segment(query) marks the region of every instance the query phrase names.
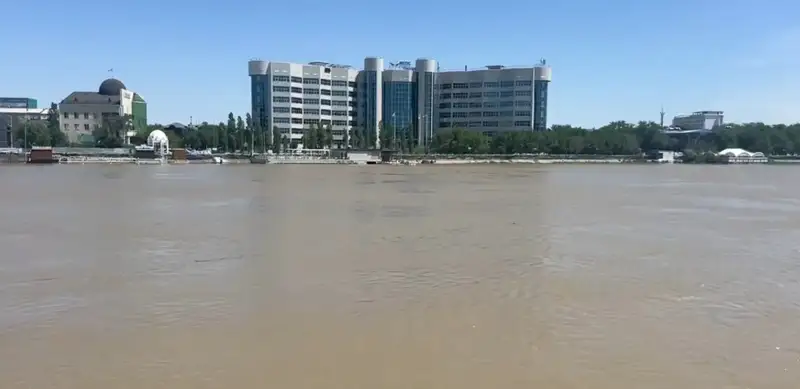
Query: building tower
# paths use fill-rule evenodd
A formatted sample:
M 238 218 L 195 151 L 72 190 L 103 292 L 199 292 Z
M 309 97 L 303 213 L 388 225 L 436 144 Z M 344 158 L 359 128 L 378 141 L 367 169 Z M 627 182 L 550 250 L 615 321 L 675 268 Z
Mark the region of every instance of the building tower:
M 383 58 L 377 57 L 367 57 L 364 61 L 364 70 L 359 73 L 357 82 L 360 90 L 360 99 L 359 106 L 361 111 L 358 120 L 367 138 L 376 148 L 381 147 L 380 142 L 380 129 L 382 125 L 383 117 L 383 84 L 382 77 L 384 66 L 384 62 Z
M 416 127 L 417 131 L 416 138 L 418 146 L 425 146 L 430 144 L 433 134 L 435 115 L 435 98 L 434 93 L 437 77 L 437 62 L 432 59 L 417 59 L 415 65 L 414 76 L 416 87 L 416 109 L 417 107 Z
M 534 113 L 533 127 L 534 131 L 547 131 L 547 114 L 548 92 L 548 86 L 551 81 L 551 68 L 548 66 L 543 58 L 539 65 L 534 68 Z
M 251 79 L 251 114 L 253 122 L 257 124 L 260 131 L 269 131 L 271 134 L 272 124 L 270 122 L 271 112 L 270 80 L 268 76 L 268 62 L 259 60 L 252 60 L 248 62 L 248 72 Z
M 662 105 L 660 113 L 660 128 L 663 129 L 664 129 L 664 121 L 665 113 Z

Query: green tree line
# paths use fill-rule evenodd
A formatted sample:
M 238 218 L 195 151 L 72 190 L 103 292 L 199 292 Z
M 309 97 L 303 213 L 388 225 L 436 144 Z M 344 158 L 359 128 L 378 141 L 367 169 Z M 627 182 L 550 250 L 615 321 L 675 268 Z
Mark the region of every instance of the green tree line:
M 315 125 L 305 131 L 299 142 L 306 148 L 341 148 L 374 149 L 377 143 L 383 148 L 405 153 L 421 154 L 426 152 L 445 154 L 523 154 L 527 153 L 601 155 L 633 155 L 655 150 L 667 150 L 698 153 L 719 151 L 726 148 L 741 148 L 774 156 L 800 154 L 800 124 L 785 125 L 781 124 L 769 125 L 762 123 L 729 124 L 706 134 L 665 135 L 657 123 L 643 121 L 636 123 L 618 121 L 593 129 L 554 124 L 550 131 L 538 132 L 529 131 L 503 132 L 490 137 L 478 132 L 458 128 L 437 132 L 426 149 L 414 136 L 415 131 L 404 129 L 395 130 L 390 126 L 380 123 L 379 136 L 360 128 L 354 128 L 348 133 L 342 131 L 337 134 L 330 126 Z M 297 145 L 276 127 L 270 130 L 261 129 L 248 113 L 243 117 L 229 113 L 226 121 L 215 124 L 206 122 L 176 130 L 157 124 L 150 125 L 129 140 L 134 144 L 144 144 L 151 130 L 162 129 L 170 139 L 171 146 L 198 149 L 215 149 L 220 152 L 243 153 L 271 150 L 278 152 Z M 51 104 L 47 119 L 16 123 L 13 132 L 15 145 L 20 146 L 27 140 L 26 146 L 68 146 L 68 140 L 59 127 L 59 112 L 56 104 Z M 93 132 L 95 147 L 121 147 L 124 142 L 123 136 L 131 127 L 131 118 L 110 116 L 103 119 L 103 123 Z

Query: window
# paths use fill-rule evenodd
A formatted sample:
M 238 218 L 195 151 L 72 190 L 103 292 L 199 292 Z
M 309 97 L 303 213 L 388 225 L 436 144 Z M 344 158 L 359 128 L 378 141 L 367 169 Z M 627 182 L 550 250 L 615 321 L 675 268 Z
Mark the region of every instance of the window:
M 502 101 L 499 103 L 499 107 L 513 107 L 514 105 L 514 101 Z
M 322 99 L 321 101 L 320 99 L 320 105 L 330 106 L 331 104 L 331 100 L 326 99 Z
M 331 102 L 333 106 L 344 106 L 346 107 L 348 105 L 347 102 L 348 101 L 333 101 Z
M 68 130 L 69 129 L 69 125 L 65 123 L 63 126 L 65 130 Z
M 441 84 L 440 87 L 440 89 L 444 90 L 446 89 L 450 89 L 452 88 L 452 84 Z
M 331 114 L 331 110 L 326 109 L 322 109 L 320 113 L 322 115 L 330 116 Z
M 89 119 L 89 113 L 84 113 L 84 119 Z
M 296 83 L 302 83 L 303 81 L 304 80 L 300 77 L 293 77 L 295 76 L 291 77 L 291 82 Z
M 334 110 L 333 112 L 332 110 L 332 116 L 347 116 L 347 111 Z
M 331 80 L 324 79 L 320 79 L 320 83 L 321 85 L 325 85 L 330 86 L 331 84 Z
M 291 108 L 291 113 L 296 114 L 303 114 L 303 109 L 301 108 Z
M 504 91 L 500 92 L 500 97 L 512 97 L 513 95 L 513 91 Z
M 461 102 L 462 103 L 457 102 L 452 104 L 453 108 L 469 108 L 469 103 L 465 103 Z
M 331 90 L 325 89 L 321 89 L 320 92 L 320 94 L 328 96 L 331 96 Z
M 303 119 L 301 118 L 292 118 L 291 121 L 292 124 L 301 124 L 303 123 Z
M 73 115 L 74 119 L 78 119 L 79 118 L 79 114 L 77 112 L 73 113 Z
M 289 103 L 290 100 L 289 97 L 277 96 L 273 96 L 273 102 L 276 103 Z
M 531 125 L 531 121 L 515 121 L 514 124 L 515 127 L 530 127 Z
M 290 88 L 287 86 L 273 86 L 273 92 L 281 92 L 286 93 L 290 92 Z
M 309 88 L 305 88 L 303 91 L 304 94 L 314 95 L 318 95 L 320 94 L 320 90 L 318 89 Z
M 453 83 L 453 89 L 466 89 L 468 88 L 468 84 L 466 83 Z
M 441 93 L 439 96 L 440 99 L 449 99 L 451 98 L 451 94 L 449 93 Z
M 313 78 L 304 78 L 303 80 L 303 84 L 308 85 L 318 85 L 319 83 L 319 79 Z
M 273 107 L 273 112 L 276 113 L 288 113 L 290 112 L 290 108 L 288 107 Z
M 302 104 L 304 99 L 296 97 L 292 97 L 291 99 L 291 103 L 296 104 Z
M 516 101 L 515 104 L 516 107 L 531 107 L 531 105 L 532 105 L 530 101 L 526 101 L 520 100 L 521 101 Z
M 469 98 L 480 98 L 482 97 L 482 93 L 480 92 L 470 92 L 469 94 Z
M 515 96 L 530 96 L 532 95 L 532 91 L 528 90 L 518 90 L 516 91 L 515 92 Z
M 445 103 L 440 103 L 439 106 L 440 109 L 447 109 L 451 108 L 451 103 L 447 102 Z
M 319 105 L 319 100 L 317 99 L 303 99 L 303 103 L 306 104 L 315 105 Z
M 485 121 L 481 123 L 483 127 L 498 127 L 498 122 L 496 121 Z
M 452 96 L 455 99 L 463 99 L 468 98 L 469 94 L 466 92 L 461 92 L 457 93 L 453 93 Z
M 306 114 L 317 115 L 319 114 L 319 110 L 317 109 L 307 109 L 309 108 L 305 109 L 304 108 L 303 113 Z
M 90 129 L 90 125 L 88 124 L 84 124 L 84 129 L 85 131 L 89 131 Z
M 499 111 L 499 116 L 504 117 L 509 117 L 514 116 L 514 112 L 512 111 L 501 111 L 500 113 Z
M 497 82 L 485 82 L 484 85 L 485 88 L 495 88 L 499 87 L 499 83 Z
M 465 112 L 453 112 L 452 115 L 453 118 L 465 118 L 467 117 L 467 113 Z
M 469 112 L 468 115 L 468 117 L 482 117 L 482 113 L 480 112 Z
M 470 82 L 469 84 L 469 88 L 482 88 L 483 84 L 482 82 Z
M 279 124 L 288 124 L 290 123 L 290 119 L 288 118 L 274 118 L 273 121 L 274 123 Z
M 533 83 L 529 80 L 519 80 L 517 81 L 516 82 L 516 86 L 521 87 L 527 86 L 531 86 L 532 84 Z
M 501 81 L 500 83 L 500 87 L 503 88 L 514 87 L 514 81 Z
M 79 124 L 75 123 L 74 125 L 74 129 L 77 130 L 79 129 Z
M 522 117 L 528 117 L 532 116 L 530 111 L 515 111 L 515 116 Z
M 489 98 L 496 98 L 500 95 L 499 94 L 498 92 L 484 92 L 483 95 L 484 97 Z
M 290 77 L 288 76 L 280 76 L 276 75 L 274 76 L 273 77 L 273 81 L 276 82 L 288 82 L 290 81 Z
M 495 117 L 499 116 L 499 113 L 495 111 L 486 111 L 484 112 L 483 113 L 483 117 Z
M 332 86 L 342 87 L 346 87 L 348 82 L 339 80 L 334 80 L 332 81 L 331 82 Z
M 469 108 L 482 108 L 482 103 L 480 103 L 474 102 L 476 103 L 469 103 Z
M 439 118 L 449 118 L 451 117 L 451 113 L 449 112 L 439 112 Z
M 489 101 L 491 102 L 484 102 L 483 104 L 483 108 L 496 108 L 498 105 L 498 103 L 494 101 Z
M 349 87 L 354 88 L 356 87 L 356 82 L 350 81 L 348 84 Z
M 339 90 L 333 90 L 332 92 L 332 96 L 345 97 L 349 94 L 348 93 L 347 91 Z

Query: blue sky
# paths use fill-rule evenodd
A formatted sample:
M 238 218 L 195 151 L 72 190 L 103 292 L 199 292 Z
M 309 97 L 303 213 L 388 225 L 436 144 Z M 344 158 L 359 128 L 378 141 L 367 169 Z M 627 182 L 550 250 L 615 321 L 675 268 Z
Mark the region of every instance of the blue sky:
M 4 4 L 0 33 L 7 38 L 0 47 L 0 96 L 34 97 L 43 105 L 60 100 L 73 90 L 95 90 L 113 67 L 115 76 L 148 101 L 150 122 L 222 121 L 230 110 L 243 116 L 249 109 L 248 59 L 254 58 L 291 62 L 326 61 L 362 67 L 364 56 L 382 56 L 389 62 L 427 57 L 437 59 L 444 70 L 492 64 L 532 65 L 544 57 L 553 68 L 553 81 L 550 87 L 550 123 L 596 126 L 615 120 L 657 120 L 662 103 L 668 116 L 698 110 L 725 110 L 727 121 L 800 122 L 800 8 L 800 2 L 727 0 L 607 0 L 495 1 L 412 0 L 388 2 L 357 0 L 329 2 L 305 0 L 282 1 L 246 0 L 211 1 L 205 0 L 68 1 L 42 0 L 38 2 L 10 1 Z

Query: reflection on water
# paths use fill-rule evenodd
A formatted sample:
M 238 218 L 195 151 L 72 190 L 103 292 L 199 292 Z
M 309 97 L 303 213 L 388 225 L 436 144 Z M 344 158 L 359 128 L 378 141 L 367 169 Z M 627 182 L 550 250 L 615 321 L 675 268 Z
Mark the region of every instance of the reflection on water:
M 800 192 L 793 170 L 769 167 L 621 166 L 316 167 L 312 166 L 56 166 L 0 169 L 4 205 L 0 211 L 0 388 L 445 388 L 794 388 L 800 379 L 800 202 L 790 194 Z

